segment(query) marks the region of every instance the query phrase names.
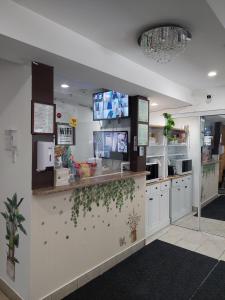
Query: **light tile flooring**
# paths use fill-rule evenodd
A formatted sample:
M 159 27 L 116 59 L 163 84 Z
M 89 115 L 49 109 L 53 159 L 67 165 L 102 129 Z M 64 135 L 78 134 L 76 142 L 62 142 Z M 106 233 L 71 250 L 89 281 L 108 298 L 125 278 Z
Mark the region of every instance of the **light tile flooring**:
M 225 238 L 207 233 L 188 229 L 180 227 L 174 225 L 170 225 L 165 229 L 147 239 L 147 243 L 150 243 L 156 239 L 158 239 L 187 249 L 193 251 L 221 260 L 225 260 Z
M 212 219 L 206 218 L 201 217 L 200 221 L 200 225 L 201 231 L 206 232 L 211 234 L 220 236 L 225 237 L 225 221 L 216 220 Z M 186 228 L 197 230 L 199 225 L 198 224 L 198 217 L 196 217 L 191 214 L 190 214 L 175 222 L 175 225 L 178 225 L 183 227 Z
M 164 229 L 147 239 L 146 243 L 148 244 L 157 239 L 161 240 L 180 247 L 185 248 L 189 250 L 221 260 L 225 261 L 225 238 L 207 233 L 188 229 L 174 225 L 170 225 Z M 9 300 L 7 297 L 3 295 L 0 290 L 0 300 Z

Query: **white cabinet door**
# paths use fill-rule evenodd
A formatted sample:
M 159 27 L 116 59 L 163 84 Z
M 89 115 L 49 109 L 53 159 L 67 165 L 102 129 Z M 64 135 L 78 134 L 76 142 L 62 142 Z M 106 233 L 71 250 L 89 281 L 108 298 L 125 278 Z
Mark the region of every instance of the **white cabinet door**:
M 192 203 L 193 199 L 192 190 L 192 184 L 191 182 L 187 182 L 186 181 L 187 185 L 185 185 L 184 190 L 185 206 L 185 214 L 188 214 L 192 212 Z
M 171 204 L 170 211 L 171 221 L 173 222 L 182 217 L 182 208 L 183 204 L 182 197 L 184 197 L 182 190 L 184 190 L 180 187 L 173 187 L 171 190 Z
M 160 217 L 160 223 L 163 224 L 167 222 L 168 222 L 169 218 L 169 190 L 164 190 L 166 191 L 162 191 L 159 195 Z
M 159 198 L 158 194 L 150 194 L 148 200 L 147 198 L 148 212 L 148 223 L 149 231 L 155 227 L 158 226 L 160 219 L 159 208 L 160 210 L 159 203 Z

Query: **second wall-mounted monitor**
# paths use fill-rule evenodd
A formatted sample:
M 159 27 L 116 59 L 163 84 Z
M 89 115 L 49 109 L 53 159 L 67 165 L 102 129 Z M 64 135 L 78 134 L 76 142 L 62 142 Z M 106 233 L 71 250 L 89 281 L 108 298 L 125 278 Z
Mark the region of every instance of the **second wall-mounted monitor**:
M 127 94 L 120 93 L 115 91 L 106 91 L 108 92 L 103 92 L 97 93 L 93 95 L 93 117 L 94 121 L 101 120 L 124 118 L 129 117 L 129 98 Z
M 128 132 L 126 131 L 94 131 L 93 134 L 94 152 L 94 156 L 98 158 L 112 159 L 119 160 L 128 160 Z

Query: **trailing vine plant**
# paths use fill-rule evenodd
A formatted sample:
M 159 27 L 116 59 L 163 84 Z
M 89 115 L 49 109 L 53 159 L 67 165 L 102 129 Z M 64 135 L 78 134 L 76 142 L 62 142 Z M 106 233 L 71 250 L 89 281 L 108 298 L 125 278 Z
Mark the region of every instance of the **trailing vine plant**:
M 171 114 L 167 113 L 164 113 L 163 115 L 165 119 L 166 123 L 164 127 L 163 133 L 166 138 L 170 141 L 174 139 L 175 138 L 171 136 L 171 132 L 175 125 L 175 123 L 174 119 L 173 119 Z
M 102 184 L 84 187 L 75 189 L 72 193 L 70 199 L 73 203 L 71 215 L 71 221 L 73 221 L 75 228 L 77 225 L 77 221 L 80 214 L 80 209 L 82 208 L 84 216 L 92 210 L 92 205 L 95 204 L 98 206 L 106 207 L 108 213 L 110 208 L 110 204 L 115 203 L 116 207 L 120 212 L 125 200 L 126 202 L 129 198 L 131 202 L 134 198 L 135 186 L 135 182 L 133 178 L 129 178 L 127 179 L 123 179 Z

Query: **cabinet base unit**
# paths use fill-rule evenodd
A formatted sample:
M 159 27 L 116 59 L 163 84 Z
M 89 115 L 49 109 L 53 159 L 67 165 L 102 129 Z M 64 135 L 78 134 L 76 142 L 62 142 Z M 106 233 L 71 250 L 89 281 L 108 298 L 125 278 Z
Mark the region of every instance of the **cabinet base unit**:
M 180 178 L 172 179 L 170 197 L 170 218 L 172 223 L 178 220 L 186 215 L 190 214 L 192 211 L 192 175 L 188 175 Z
M 146 187 L 146 237 L 151 235 L 164 228 L 170 224 L 169 211 L 170 184 L 170 180 L 159 183 L 153 183 L 151 184 Z

